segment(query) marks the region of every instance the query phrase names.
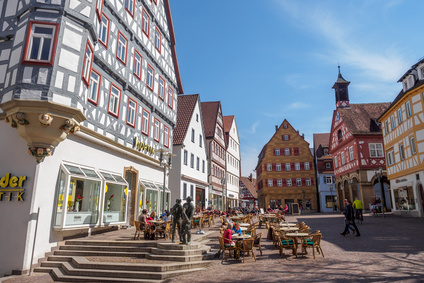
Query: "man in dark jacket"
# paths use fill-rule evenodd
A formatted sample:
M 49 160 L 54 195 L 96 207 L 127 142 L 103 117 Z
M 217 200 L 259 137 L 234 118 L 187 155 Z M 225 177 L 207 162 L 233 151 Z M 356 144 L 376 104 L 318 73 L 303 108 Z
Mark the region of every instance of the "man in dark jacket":
M 356 237 L 360 237 L 360 233 L 355 223 L 354 212 L 351 202 L 346 199 L 344 200 L 345 208 L 343 213 L 345 216 L 345 230 L 340 234 L 344 236 L 348 233 L 349 225 L 353 225 L 354 228 L 356 232 Z

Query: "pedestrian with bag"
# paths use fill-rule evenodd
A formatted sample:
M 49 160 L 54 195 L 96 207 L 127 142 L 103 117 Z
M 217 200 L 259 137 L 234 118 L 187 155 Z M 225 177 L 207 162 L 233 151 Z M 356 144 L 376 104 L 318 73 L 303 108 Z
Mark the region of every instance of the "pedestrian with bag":
M 354 228 L 356 232 L 356 237 L 359 237 L 360 235 L 359 229 L 358 228 L 355 223 L 354 212 L 354 210 L 350 201 L 346 199 L 344 200 L 345 208 L 343 213 L 345 216 L 345 230 L 340 234 L 343 236 L 344 236 L 348 233 L 349 227 L 349 225 L 352 225 Z

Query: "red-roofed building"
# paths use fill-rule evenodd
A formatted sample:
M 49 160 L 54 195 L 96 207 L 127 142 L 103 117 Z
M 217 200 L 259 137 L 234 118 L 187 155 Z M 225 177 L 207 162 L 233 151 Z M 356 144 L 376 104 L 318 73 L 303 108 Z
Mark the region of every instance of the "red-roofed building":
M 364 205 L 364 209 L 368 209 L 370 204 L 377 198 L 381 197 L 380 192 L 380 186 L 376 182 L 375 170 L 386 167 L 384 153 L 382 132 L 377 120 L 380 116 L 390 105 L 390 103 L 381 103 L 353 104 L 349 103 L 348 88 L 349 82 L 344 79 L 341 74 L 339 69 L 338 79 L 334 85 L 336 100 L 336 109 L 333 114 L 330 136 L 330 142 L 329 153 L 333 156 L 334 164 L 335 185 L 337 193 L 338 206 L 341 210 L 344 207 L 343 200 L 346 199 L 354 200 L 356 198 L 360 199 Z M 389 195 L 386 187 L 386 197 Z M 387 182 L 386 176 L 383 181 Z
M 175 203 L 175 199 L 184 199 L 188 196 L 192 196 L 195 205 L 202 208 L 207 206 L 208 190 L 209 186 L 208 181 L 208 173 L 207 150 L 203 125 L 203 119 L 199 93 L 192 95 L 179 95 L 178 99 L 177 122 L 174 130 L 173 153 L 177 155 L 173 159 L 173 166 L 169 176 L 169 188 L 171 191 L 171 203 Z
M 242 203 L 242 207 L 245 207 L 249 209 L 249 210 L 253 209 L 256 204 L 257 207 L 258 203 L 256 187 L 256 178 L 253 178 L 252 174 L 251 173 L 249 177 L 240 177 L 240 199 Z

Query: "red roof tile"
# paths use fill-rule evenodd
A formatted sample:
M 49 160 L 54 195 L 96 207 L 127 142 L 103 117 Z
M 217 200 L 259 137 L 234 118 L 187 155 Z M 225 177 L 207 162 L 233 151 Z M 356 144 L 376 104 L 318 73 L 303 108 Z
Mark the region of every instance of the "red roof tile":
M 220 107 L 220 101 L 216 101 L 212 102 L 202 102 L 201 105 L 202 109 L 203 121 L 205 133 L 205 138 L 212 138 L 214 137 L 216 122 L 217 121 L 218 111 Z
M 196 103 L 199 99 L 200 102 L 199 94 L 192 95 L 178 95 L 177 120 L 173 135 L 173 144 L 178 145 L 182 144 L 186 135 L 188 127 L 190 123 Z
M 224 129 L 225 135 L 226 148 L 228 149 L 229 141 L 229 133 L 231 129 L 232 124 L 234 120 L 234 115 L 229 115 L 231 116 L 223 116 Z
M 248 177 L 240 177 L 240 180 L 246 187 L 255 199 L 256 197 L 257 199 L 256 183 L 256 179 L 254 178 L 253 177 L 251 182 Z

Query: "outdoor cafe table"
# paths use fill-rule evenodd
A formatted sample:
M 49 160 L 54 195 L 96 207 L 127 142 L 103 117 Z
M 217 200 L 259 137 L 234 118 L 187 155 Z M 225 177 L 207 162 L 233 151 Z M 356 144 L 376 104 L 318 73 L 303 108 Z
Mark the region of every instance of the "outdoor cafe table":
M 294 223 L 287 223 L 283 222 L 277 225 L 281 226 L 292 227 L 298 225 Z
M 249 235 L 241 234 L 243 235 L 233 234 L 232 237 L 233 240 L 235 240 L 236 245 L 239 250 L 240 248 L 240 246 L 242 242 L 242 240 L 249 239 L 252 237 Z
M 310 235 L 307 233 L 286 233 L 285 235 L 288 237 L 293 238 L 295 243 L 296 243 L 296 250 L 298 247 L 298 243 L 299 245 L 298 239 L 302 239 L 301 240 L 308 237 Z M 302 252 L 302 257 L 303 255 L 303 250 Z M 299 243 L 302 244 L 302 242 Z
M 240 227 L 248 227 L 252 224 L 246 223 L 240 223 L 240 225 L 239 223 Z
M 246 227 L 240 227 L 240 230 L 243 232 L 247 231 L 248 228 Z
M 286 231 L 284 232 L 292 231 L 296 231 L 301 230 L 297 227 L 278 227 L 277 229 L 281 231 Z

